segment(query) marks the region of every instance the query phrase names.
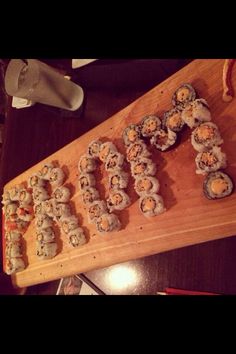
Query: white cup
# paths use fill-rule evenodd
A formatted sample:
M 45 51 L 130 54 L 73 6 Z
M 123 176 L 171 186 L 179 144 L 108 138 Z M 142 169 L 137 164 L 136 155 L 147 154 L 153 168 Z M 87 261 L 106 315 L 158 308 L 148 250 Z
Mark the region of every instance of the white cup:
M 84 98 L 83 89 L 78 85 L 65 78 L 65 77 L 54 69 L 42 62 L 34 59 L 28 59 L 24 61 L 20 59 L 12 59 L 8 65 L 5 76 L 5 87 L 6 91 L 9 95 L 52 106 L 72 111 L 79 109 L 83 102 Z

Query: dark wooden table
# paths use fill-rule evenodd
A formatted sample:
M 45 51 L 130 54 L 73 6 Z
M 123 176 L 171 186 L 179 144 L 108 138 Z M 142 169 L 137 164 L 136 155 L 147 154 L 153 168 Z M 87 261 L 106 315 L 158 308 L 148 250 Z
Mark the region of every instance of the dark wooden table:
M 8 113 L 5 122 L 5 132 L 1 164 L 0 184 L 1 192 L 5 183 L 75 139 L 123 108 L 150 89 L 188 63 L 191 60 L 156 60 L 100 60 L 77 70 L 71 70 L 71 60 L 44 60 L 49 64 L 67 74 L 72 75 L 72 79 L 83 87 L 86 97 L 83 109 L 80 116 L 74 116 L 56 109 L 39 104 L 29 108 L 17 110 L 9 106 Z M 234 274 L 236 266 L 236 237 L 229 238 L 189 247 L 128 262 L 84 274 L 87 280 L 92 282 L 106 294 L 154 294 L 158 291 L 162 291 L 167 287 L 171 287 L 228 294 L 236 294 L 236 278 Z M 27 288 L 27 294 L 55 294 L 58 281 Z M 0 293 L 13 293 L 8 277 L 0 274 Z

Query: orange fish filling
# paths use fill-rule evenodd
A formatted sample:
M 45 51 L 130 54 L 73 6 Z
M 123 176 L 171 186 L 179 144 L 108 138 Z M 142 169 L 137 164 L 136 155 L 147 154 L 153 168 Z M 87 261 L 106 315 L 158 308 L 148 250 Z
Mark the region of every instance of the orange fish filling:
M 213 127 L 207 126 L 201 125 L 203 126 L 199 126 L 196 132 L 197 139 L 200 141 L 203 141 L 208 140 L 214 138 L 215 133 L 215 129 Z
M 138 134 L 135 129 L 130 129 L 128 133 L 127 134 L 128 138 L 130 142 L 135 142 L 133 141 L 137 140 L 138 136 Z
M 219 195 L 223 193 L 228 189 L 228 185 L 226 181 L 220 178 L 216 178 L 218 179 L 214 179 L 211 183 L 211 189 L 214 194 Z
M 151 189 L 153 185 L 149 179 L 144 178 L 144 180 L 143 178 L 140 182 L 139 180 L 138 187 L 137 185 L 139 191 L 147 191 L 151 190 Z
M 187 100 L 190 94 L 190 92 L 188 88 L 186 87 L 182 87 L 184 88 L 180 88 L 177 93 L 177 99 L 179 102 L 183 102 Z
M 144 199 L 142 203 L 142 208 L 143 212 L 147 212 L 155 209 L 156 205 L 156 204 L 155 200 L 151 197 L 148 197 Z

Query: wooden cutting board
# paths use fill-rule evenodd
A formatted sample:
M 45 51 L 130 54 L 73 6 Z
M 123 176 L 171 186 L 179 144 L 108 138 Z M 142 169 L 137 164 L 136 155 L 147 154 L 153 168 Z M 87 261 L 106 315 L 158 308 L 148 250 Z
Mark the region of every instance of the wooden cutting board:
M 119 213 L 123 226 L 121 231 L 102 236 L 97 233 L 94 226 L 88 224 L 85 210 L 78 195 L 77 180 L 77 164 L 80 157 L 85 151 L 90 141 L 99 138 L 105 141 L 113 141 L 122 153 L 126 152 L 121 139 L 123 129 L 132 122 L 137 123 L 143 116 L 155 113 L 159 115 L 171 108 L 171 97 L 176 88 L 186 82 L 190 82 L 196 89 L 200 96 L 207 100 L 211 108 L 213 120 L 218 126 L 224 140 L 223 151 L 227 154 L 229 166 L 226 170 L 236 182 L 236 155 L 235 151 L 236 135 L 236 98 L 230 103 L 223 103 L 222 98 L 222 73 L 224 60 L 195 60 L 181 70 L 115 115 L 103 123 L 28 170 L 7 184 L 6 189 L 25 181 L 46 162 L 57 161 L 64 169 L 68 176 L 65 185 L 73 185 L 74 194 L 71 202 L 89 239 L 88 244 L 76 249 L 71 249 L 68 245 L 64 235 L 59 235 L 58 242 L 61 251 L 53 260 L 39 261 L 35 255 L 35 228 L 33 222 L 24 236 L 26 248 L 26 259 L 28 266 L 25 270 L 12 276 L 13 283 L 20 287 L 28 286 L 95 269 L 161 252 L 225 237 L 236 234 L 236 193 L 222 200 L 212 201 L 206 199 L 202 192 L 203 177 L 195 174 L 195 160 L 196 154 L 190 143 L 190 132 L 188 128 L 181 136 L 181 143 L 173 150 L 165 153 L 153 152 L 153 160 L 157 163 L 158 169 L 157 176 L 161 184 L 160 193 L 164 199 L 167 210 L 164 214 L 147 220 L 139 211 L 137 196 L 134 191 L 132 177 L 129 189 L 129 193 L 132 199 L 132 205 L 126 210 Z M 104 186 L 107 182 L 106 175 L 101 167 L 101 181 Z M 236 89 L 236 64 L 233 73 L 233 85 Z M 105 187 L 101 187 L 100 191 L 104 194 Z

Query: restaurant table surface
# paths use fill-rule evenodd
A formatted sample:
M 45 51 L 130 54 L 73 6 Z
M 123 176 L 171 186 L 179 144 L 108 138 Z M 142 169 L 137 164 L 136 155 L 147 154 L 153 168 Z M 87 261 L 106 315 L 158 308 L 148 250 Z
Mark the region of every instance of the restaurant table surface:
M 5 122 L 4 139 L 1 160 L 0 187 L 1 191 L 6 183 L 29 168 L 102 122 L 129 104 L 190 62 L 190 59 L 157 59 L 99 60 L 84 67 L 75 70 L 71 70 L 71 60 L 67 59 L 42 60 L 56 68 L 64 74 L 70 75 L 74 81 L 83 87 L 85 94 L 83 109 L 77 114 L 67 112 L 51 107 L 39 104 L 23 109 L 15 109 L 11 107 L 11 101 L 9 97 L 9 105 Z M 88 272 L 83 275 L 87 281 L 93 284 L 106 294 L 155 294 L 169 287 L 181 289 L 194 290 L 226 294 L 236 294 L 236 279 L 234 272 L 236 265 L 236 236 L 223 239 L 209 242 L 167 252 Z M 53 282 L 37 285 L 27 289 L 26 294 L 55 294 L 59 280 Z M 20 292 L 11 288 L 9 278 L 1 273 L 0 278 L 0 294 Z

